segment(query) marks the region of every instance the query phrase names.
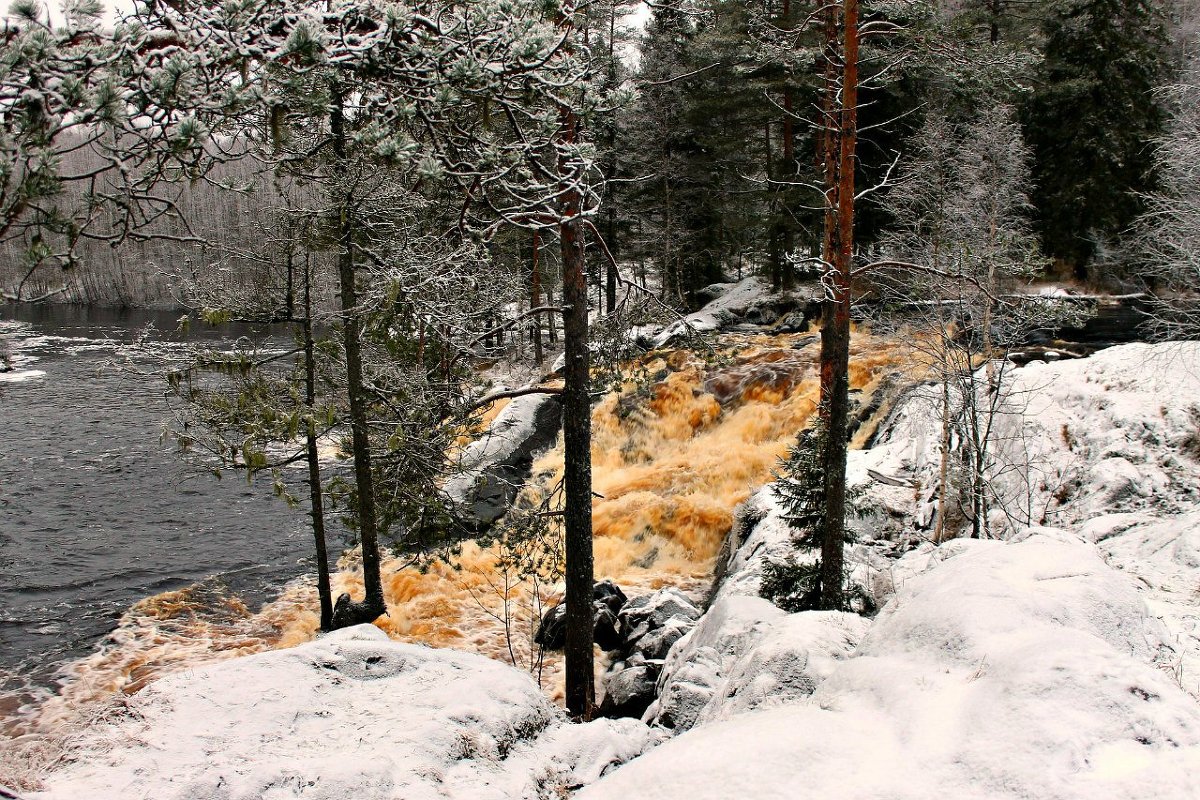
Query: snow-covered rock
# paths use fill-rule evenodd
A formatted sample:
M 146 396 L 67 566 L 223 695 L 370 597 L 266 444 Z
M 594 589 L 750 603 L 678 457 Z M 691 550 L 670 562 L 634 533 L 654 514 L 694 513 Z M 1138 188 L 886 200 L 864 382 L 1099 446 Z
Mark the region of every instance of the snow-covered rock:
M 1200 673 L 1200 613 L 1193 596 L 1200 574 L 1189 553 L 1200 532 L 1200 342 L 1176 342 L 1157 344 L 1130 344 L 1109 348 L 1084 359 L 1032 365 L 1006 373 L 1004 403 L 995 425 L 995 468 L 990 487 L 1006 512 L 992 515 L 992 534 L 1009 538 L 1027 527 L 1058 526 L 1097 543 L 1110 564 L 1134 577 L 1144 598 L 1169 627 L 1183 686 L 1200 698 L 1200 680 L 1187 677 Z M 906 519 L 912 537 L 929 537 L 933 519 L 940 432 L 939 390 L 922 386 L 896 407 L 872 449 L 850 453 L 849 484 L 893 519 Z M 890 486 L 871 477 L 871 471 L 910 479 L 919 489 Z M 891 580 L 903 582 L 903 560 Z
M 1025 526 L 1052 525 L 1069 528 L 1100 514 L 1147 510 L 1166 515 L 1187 511 L 1200 501 L 1200 473 L 1195 445 L 1200 439 L 1200 342 L 1180 342 L 1160 344 L 1130 344 L 1105 349 L 1088 358 L 1030 365 L 1006 372 L 1001 406 L 994 422 L 991 488 L 1008 513 L 995 520 L 998 536 Z M 928 495 L 916 498 L 910 488 L 885 486 L 871 478 L 870 471 L 909 478 L 921 487 L 935 484 L 940 440 L 940 388 L 929 386 L 910 392 L 884 425 L 874 448 L 852 453 L 847 473 L 852 489 L 867 490 L 870 502 L 885 506 L 889 512 L 920 517 L 920 506 L 932 502 Z
M 1038 530 L 1018 542 L 957 542 L 942 558 L 924 556 L 928 569 L 903 582 L 852 658 L 828 661 L 828 674 L 809 699 L 794 698 L 777 707 L 729 711 L 728 718 L 694 728 L 617 770 L 580 794 L 581 800 L 651 796 L 659 799 L 835 797 L 852 798 L 1054 798 L 1182 800 L 1200 796 L 1200 707 L 1155 665 L 1169 637 L 1127 578 L 1107 566 L 1094 546 L 1062 531 Z M 772 614 L 747 612 L 753 598 L 733 597 L 745 621 L 763 626 Z M 735 645 L 745 659 L 759 649 Z M 691 637 L 700 638 L 705 620 Z
M 32 796 L 43 800 L 89 798 L 177 800 L 281 800 L 285 798 L 374 799 L 559 797 L 566 788 L 595 780 L 610 766 L 636 756 L 655 741 L 655 735 L 636 720 L 603 720 L 583 725 L 571 725 L 526 673 L 477 655 L 395 643 L 373 626 L 361 626 L 333 633 L 296 648 L 253 655 L 161 679 L 127 701 L 126 709 L 94 728 L 71 764 L 46 778 L 47 790 Z
M 619 616 L 622 635 L 630 652 L 640 649 L 639 644 L 643 638 L 663 629 L 679 623 L 694 623 L 701 615 L 700 609 L 681 591 L 673 586 L 652 593 L 635 597 L 622 608 Z M 665 652 L 660 656 L 647 656 L 652 658 L 665 656 Z
M 730 533 L 723 559 L 717 566 L 718 596 L 739 595 L 758 596 L 764 567 L 769 562 L 780 562 L 795 552 L 794 530 L 784 517 L 783 510 L 773 489 L 769 484 L 750 497 L 737 509 L 734 526 Z
M 665 327 L 652 341 L 654 348 L 663 347 L 675 339 L 688 333 L 702 333 L 715 331 L 744 317 L 751 305 L 770 295 L 770 285 L 758 277 L 749 277 L 735 284 L 716 284 L 705 289 L 706 295 L 714 298 L 699 310 Z
M 757 331 L 767 326 L 778 325 L 787 330 L 802 330 L 806 323 L 803 306 L 820 300 L 822 290 L 815 283 L 806 294 L 799 290 L 782 294 L 772 292 L 769 283 L 758 277 L 751 276 L 737 282 L 713 284 L 697 292 L 697 298 L 709 300 L 702 308 L 668 325 L 655 334 L 645 338 L 651 348 L 661 348 L 688 334 L 705 333 L 728 329 L 740 330 L 744 322 L 748 331 Z
M 500 412 L 484 434 L 465 448 L 459 459 L 458 470 L 446 483 L 444 490 L 449 498 L 459 507 L 459 513 L 464 522 L 474 529 L 484 530 L 505 513 L 520 487 L 528 477 L 535 455 L 554 444 L 561 423 L 561 403 L 555 395 L 533 394 L 515 398 Z
M 833 663 L 850 655 L 870 623 L 857 615 L 828 612 L 786 613 L 760 597 L 730 593 L 719 596 L 694 630 L 674 645 L 663 668 L 658 699 L 643 718 L 678 731 L 765 705 L 790 702 L 809 695 L 830 672 Z

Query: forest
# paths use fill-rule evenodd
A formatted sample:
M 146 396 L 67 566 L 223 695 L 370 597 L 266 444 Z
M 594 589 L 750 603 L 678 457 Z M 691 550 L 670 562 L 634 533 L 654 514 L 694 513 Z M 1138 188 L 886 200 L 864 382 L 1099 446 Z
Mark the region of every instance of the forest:
M 200 658 L 130 655 L 109 690 L 60 676 L 48 699 L 1 702 L 0 796 L 309 797 L 445 797 L 788 796 L 797 785 L 840 797 L 1196 797 L 1200 712 L 1191 664 L 1200 654 L 1197 426 L 1200 234 L 1200 8 L 1191 0 L 413 0 L 145 0 L 114 12 L 95 0 L 14 0 L 0 43 L 0 408 L 43 374 L 23 309 L 64 306 L 171 312 L 182 339 L 199 328 L 250 333 L 166 348 L 148 326 L 107 363 L 154 376 L 165 398 L 162 434 L 186 468 L 264 488 L 303 517 L 311 572 L 258 612 L 222 596 L 238 622 L 205 622 Z M 287 695 L 252 734 L 283 748 L 215 767 L 200 752 L 257 748 L 234 732 L 247 724 L 230 709 L 274 693 Z M 359 728 L 380 733 L 372 748 L 416 749 L 374 764 L 339 755 Z M 147 611 L 138 604 L 82 664 L 104 662 Z M 324 702 L 323 691 L 376 679 L 375 695 Z M 876 761 L 843 785 L 871 734 L 886 744 Z M 142 745 L 186 720 L 178 751 Z M 982 719 L 981 754 L 967 745 L 965 718 Z M 15 515 L 3 518 L 0 543 L 28 535 Z M 331 753 L 306 765 L 300 742 Z

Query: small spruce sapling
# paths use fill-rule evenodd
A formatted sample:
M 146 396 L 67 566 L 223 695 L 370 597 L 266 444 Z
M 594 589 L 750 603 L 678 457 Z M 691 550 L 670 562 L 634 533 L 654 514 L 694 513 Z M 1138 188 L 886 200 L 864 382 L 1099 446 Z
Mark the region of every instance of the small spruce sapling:
M 778 561 L 768 560 L 764 565 L 759 594 L 784 610 L 793 613 L 821 608 L 821 584 L 822 564 L 820 559 L 821 533 L 824 520 L 824 476 L 820 457 L 825 429 L 819 418 L 812 426 L 801 432 L 797 442 L 781 462 L 781 469 L 776 475 L 775 491 L 785 511 L 784 517 L 793 529 L 792 541 L 797 551 Z M 874 611 L 874 603 L 863 589 L 850 583 L 849 578 L 844 576 L 846 609 L 866 613 Z M 847 544 L 855 541 L 854 531 L 848 526 L 846 533 Z M 848 509 L 853 514 L 853 502 Z
M 820 457 L 824 426 L 819 419 L 813 426 L 802 431 L 797 442 L 781 462 L 781 472 L 777 474 L 776 491 L 786 512 L 785 516 L 793 530 L 792 541 L 798 550 L 819 552 L 821 531 L 824 519 L 824 481 Z M 760 594 L 786 611 L 795 612 L 819 608 L 821 595 L 821 558 L 798 560 L 795 553 L 780 561 L 767 561 L 764 566 Z

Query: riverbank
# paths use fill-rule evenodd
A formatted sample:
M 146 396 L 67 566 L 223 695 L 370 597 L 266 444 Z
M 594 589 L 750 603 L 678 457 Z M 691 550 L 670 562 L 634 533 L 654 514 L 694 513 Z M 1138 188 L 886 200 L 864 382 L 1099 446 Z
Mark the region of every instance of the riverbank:
M 222 709 L 196 738 L 183 737 L 178 758 L 202 763 L 205 752 L 242 754 L 226 767 L 196 768 L 206 785 L 244 786 L 243 796 L 330 797 L 347 788 L 357 797 L 456 796 L 447 775 L 519 775 L 501 797 L 545 797 L 609 773 L 580 797 L 783 797 L 801 784 L 818 791 L 901 797 L 1190 798 L 1200 792 L 1200 709 L 1195 702 L 1198 606 L 1185 588 L 1200 581 L 1195 542 L 1200 541 L 1200 470 L 1193 447 L 1200 382 L 1200 350 L 1193 344 L 1114 347 L 1088 359 L 1035 366 L 1015 373 L 1014 386 L 1027 400 L 1007 418 L 1031 455 L 1011 478 L 1047 516 L 1003 529 L 1004 541 L 929 543 L 927 500 L 918 492 L 875 480 L 872 473 L 918 482 L 930 473 L 937 418 L 919 396 L 905 402 L 873 448 L 854 454 L 850 474 L 878 515 L 870 536 L 851 552 L 856 576 L 885 606 L 875 619 L 852 624 L 814 612 L 787 615 L 756 596 L 764 560 L 788 554 L 791 537 L 767 491 L 742 510 L 724 582 L 695 628 L 670 647 L 655 703 L 641 722 L 599 734 L 588 752 L 609 754 L 604 766 L 562 770 L 563 781 L 538 782 L 545 760 L 512 757 L 496 744 L 491 706 L 481 702 L 429 734 L 473 744 L 406 761 L 380 737 L 396 735 L 369 722 L 392 697 L 365 704 L 358 727 L 330 709 L 359 734 L 348 750 L 329 751 L 320 703 L 305 694 L 266 715 L 275 722 L 254 729 L 240 722 L 264 701 L 227 689 L 237 671 L 261 665 L 265 697 L 279 675 L 268 658 L 241 659 L 157 684 L 155 693 L 140 693 L 75 744 L 87 757 L 48 777 L 49 797 L 100 795 L 120 779 L 123 797 L 183 797 L 170 772 L 147 767 L 156 747 L 172 746 L 164 713 L 203 706 Z M 454 652 L 418 650 L 395 658 L 457 662 Z M 496 666 L 514 684 L 528 685 L 533 708 L 536 685 L 518 669 Z M 329 669 L 314 661 L 293 679 L 323 682 Z M 673 739 L 648 754 L 612 768 L 664 735 Z M 293 756 L 255 757 L 268 739 Z M 532 733 L 514 753 L 544 752 Z M 383 762 L 351 753 L 388 754 Z

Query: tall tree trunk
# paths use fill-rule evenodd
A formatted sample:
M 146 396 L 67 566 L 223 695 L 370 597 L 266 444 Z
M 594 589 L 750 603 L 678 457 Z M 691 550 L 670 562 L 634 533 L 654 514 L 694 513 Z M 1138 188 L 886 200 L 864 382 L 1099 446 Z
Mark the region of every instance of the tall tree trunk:
M 531 285 L 531 308 L 539 308 L 541 304 L 541 280 L 539 260 L 540 242 L 539 232 L 535 230 L 532 235 L 532 262 Z M 542 336 L 542 314 L 535 314 L 533 318 L 533 342 L 535 362 L 538 366 L 542 366 L 544 360 Z
M 315 352 L 312 323 L 311 280 L 310 259 L 306 256 L 304 279 L 304 317 L 302 321 L 302 332 L 304 341 L 305 373 L 305 401 L 307 412 L 306 437 L 306 456 L 310 494 L 310 510 L 316 555 L 317 580 L 320 603 L 320 630 L 325 631 L 332 630 L 333 611 L 324 520 L 323 495 L 321 473 L 317 443 L 317 426 L 315 417 L 316 395 Z
M 768 120 L 764 125 L 763 133 L 764 139 L 765 168 L 769 194 L 767 244 L 768 271 L 773 291 L 782 289 L 782 256 L 779 250 L 778 223 L 777 218 L 780 214 L 779 201 L 779 187 L 770 182 L 775 179 L 775 170 L 771 132 L 771 124 Z
M 593 558 L 591 506 L 590 419 L 587 292 L 583 241 L 579 224 L 580 200 L 578 190 L 571 189 L 564 196 L 563 221 L 560 226 L 564 320 L 565 357 L 563 401 L 566 594 L 566 643 L 565 647 L 567 708 L 572 717 L 590 719 L 595 702 L 593 664 Z M 564 111 L 563 140 L 572 143 L 577 135 L 578 123 L 573 112 Z
M 792 181 L 797 180 L 797 168 L 794 151 L 794 104 L 792 87 L 789 85 L 784 87 L 783 104 L 784 114 L 782 136 L 782 162 L 781 179 Z M 793 284 L 793 271 L 790 256 L 794 246 L 793 225 L 788 216 L 786 202 L 780 202 L 780 228 L 782 243 L 782 251 L 779 258 L 779 288 L 786 290 L 791 289 Z M 785 21 L 790 15 L 789 4 L 785 2 L 784 7 Z M 787 187 L 779 186 L 779 193 L 787 192 Z
M 564 386 L 562 394 L 564 449 L 565 629 L 565 697 L 568 714 L 581 721 L 591 719 L 595 705 L 594 674 L 594 634 L 591 457 L 588 330 L 588 292 L 583 233 L 580 220 L 582 197 L 578 186 L 584 175 L 570 152 L 579 141 L 581 121 L 572 107 L 565 101 L 559 107 L 557 171 L 560 184 L 559 230 L 561 255 L 564 356 Z M 566 6 L 560 24 L 568 32 L 574 23 L 575 7 Z
M 387 611 L 381 581 L 377 523 L 369 437 L 367 405 L 360 345 L 362 332 L 356 283 L 354 210 L 352 197 L 343 191 L 338 199 L 338 222 L 339 250 L 337 259 L 346 373 L 347 396 L 349 405 L 354 470 L 357 498 L 358 526 L 363 567 L 365 598 L 356 603 L 347 595 L 339 596 L 334 612 L 333 627 L 340 628 L 371 622 Z M 344 163 L 346 158 L 344 123 L 341 94 L 334 89 L 331 116 L 333 148 L 337 163 Z
M 556 345 L 558 341 L 558 331 L 555 314 L 551 313 L 546 315 L 547 330 L 549 343 L 552 345 Z M 554 306 L 553 285 L 551 284 L 546 286 L 547 305 Z
M 843 37 L 841 56 L 840 106 L 837 110 L 836 149 L 836 206 L 827 208 L 826 223 L 831 262 L 831 286 L 821 338 L 821 411 L 825 425 L 823 462 L 825 487 L 824 529 L 822 533 L 821 607 L 827 609 L 845 608 L 844 565 L 848 400 L 851 295 L 850 288 L 853 245 L 855 165 L 857 137 L 858 27 L 858 0 L 842 0 Z M 826 16 L 827 49 L 837 48 L 837 23 Z M 836 91 L 838 82 L 834 66 L 834 83 L 825 87 L 827 93 Z M 833 145 L 828 143 L 827 161 L 832 159 Z M 827 14 L 837 15 L 833 8 Z

